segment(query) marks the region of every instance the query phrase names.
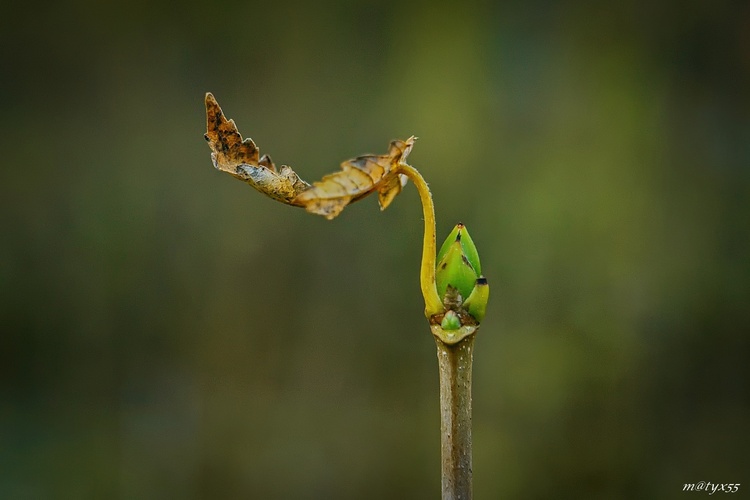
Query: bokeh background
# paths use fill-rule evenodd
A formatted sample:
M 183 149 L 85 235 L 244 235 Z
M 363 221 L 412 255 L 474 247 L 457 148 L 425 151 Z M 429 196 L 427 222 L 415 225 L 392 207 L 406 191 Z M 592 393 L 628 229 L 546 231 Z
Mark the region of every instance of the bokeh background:
M 438 232 L 445 236 L 458 220 L 468 224 L 493 290 L 488 314 L 477 339 L 474 388 L 474 486 L 476 498 L 682 498 L 684 482 L 750 483 L 750 259 L 750 9 L 746 2 L 509 2 L 467 1 L 195 2 L 79 0 L 45 4 L 3 2 L 0 7 L 1 120 L 0 223 L 0 497 L 5 499 L 320 498 L 439 498 L 438 383 L 434 345 L 424 320 L 418 278 L 422 223 L 417 193 L 411 186 L 382 214 L 373 198 L 354 204 L 333 222 L 274 202 L 212 167 L 205 141 L 204 92 L 211 91 L 245 136 L 310 182 L 338 168 L 340 161 L 365 153 L 383 153 L 392 138 L 420 137 L 409 160 L 429 181 L 437 204 Z

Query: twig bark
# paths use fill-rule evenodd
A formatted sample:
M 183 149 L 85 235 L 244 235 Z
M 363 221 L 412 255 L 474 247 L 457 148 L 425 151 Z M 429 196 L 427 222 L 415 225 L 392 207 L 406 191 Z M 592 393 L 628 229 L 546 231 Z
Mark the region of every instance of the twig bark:
M 447 344 L 436 337 L 440 384 L 441 436 L 442 480 L 442 500 L 470 500 L 472 496 L 472 397 L 471 393 L 473 350 L 475 335 L 470 335 L 455 344 Z

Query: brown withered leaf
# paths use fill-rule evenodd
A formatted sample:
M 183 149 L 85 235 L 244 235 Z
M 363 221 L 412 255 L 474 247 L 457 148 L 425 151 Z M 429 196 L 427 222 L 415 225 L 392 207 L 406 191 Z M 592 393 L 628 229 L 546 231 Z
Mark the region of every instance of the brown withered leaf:
M 293 201 L 298 195 L 310 187 L 308 183 L 302 180 L 290 167 L 283 165 L 278 172 L 269 155 L 259 158 L 259 149 L 250 138 L 242 139 L 233 120 L 227 120 L 212 93 L 207 93 L 205 99 L 207 119 L 207 131 L 204 137 L 212 150 L 211 157 L 215 168 L 228 173 L 241 180 L 246 182 L 262 193 L 274 199 L 290 205 L 298 205 Z
M 416 138 L 412 136 L 405 141 L 399 140 L 392 141 L 388 153 L 384 155 L 364 155 L 341 163 L 342 170 L 325 176 L 311 187 L 298 195 L 293 202 L 305 207 L 308 212 L 325 216 L 329 220 L 337 216 L 348 204 L 377 191 L 381 210 L 384 210 L 401 190 L 407 179 L 405 175 L 398 173 L 398 165 L 405 161 L 412 148 Z
M 207 92 L 205 100 L 207 116 L 207 131 L 205 138 L 212 150 L 211 158 L 216 168 L 248 183 L 259 191 L 274 199 L 290 205 L 304 207 L 308 212 L 325 216 L 329 220 L 334 218 L 349 204 L 377 191 L 381 210 L 385 209 L 400 192 L 408 178 L 398 172 L 399 164 L 404 163 L 412 148 L 416 138 L 412 136 L 405 141 L 397 140 L 391 142 L 388 153 L 384 155 L 365 155 L 343 162 L 340 171 L 324 176 L 322 180 L 311 185 L 301 179 L 289 166 L 283 165 L 278 171 L 268 155 L 259 158 L 259 149 L 250 138 L 242 139 L 233 120 L 227 120 L 213 95 Z

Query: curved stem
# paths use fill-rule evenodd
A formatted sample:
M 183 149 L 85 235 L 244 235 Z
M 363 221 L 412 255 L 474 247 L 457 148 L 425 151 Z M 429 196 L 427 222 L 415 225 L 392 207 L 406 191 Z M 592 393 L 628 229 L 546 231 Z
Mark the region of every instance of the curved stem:
M 423 247 L 420 276 L 420 284 L 425 303 L 425 316 L 428 318 L 443 311 L 443 304 L 437 292 L 435 283 L 436 245 L 435 211 L 430 190 L 425 180 L 417 170 L 408 164 L 403 163 L 399 164 L 399 171 L 411 179 L 418 191 L 423 209 L 424 223 Z

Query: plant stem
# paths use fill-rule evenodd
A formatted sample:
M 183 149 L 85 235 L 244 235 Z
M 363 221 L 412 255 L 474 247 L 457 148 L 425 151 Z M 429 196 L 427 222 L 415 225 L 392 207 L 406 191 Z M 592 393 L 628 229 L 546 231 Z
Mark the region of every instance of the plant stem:
M 436 337 L 440 384 L 442 487 L 442 500 L 470 500 L 472 496 L 472 400 L 471 392 L 473 349 L 475 335 L 471 334 L 456 344 L 446 344 L 441 339 Z
M 453 341 L 438 325 L 432 326 L 437 346 L 439 367 L 441 424 L 442 500 L 471 500 L 472 494 L 471 384 L 474 336 L 477 327 L 463 328 Z M 401 163 L 398 170 L 411 179 L 418 191 L 423 209 L 424 225 L 423 250 L 420 277 L 420 282 L 425 304 L 425 315 L 429 318 L 444 311 L 443 304 L 437 292 L 435 283 L 436 246 L 435 212 L 431 194 L 426 182 L 419 172 L 408 164 Z
M 420 276 L 420 284 L 425 303 L 425 314 L 428 319 L 432 316 L 443 311 L 443 305 L 435 285 L 436 243 L 435 214 L 434 205 L 428 185 L 419 172 L 413 167 L 402 162 L 399 166 L 399 171 L 411 179 L 418 191 L 423 209 L 424 225 L 423 247 Z

